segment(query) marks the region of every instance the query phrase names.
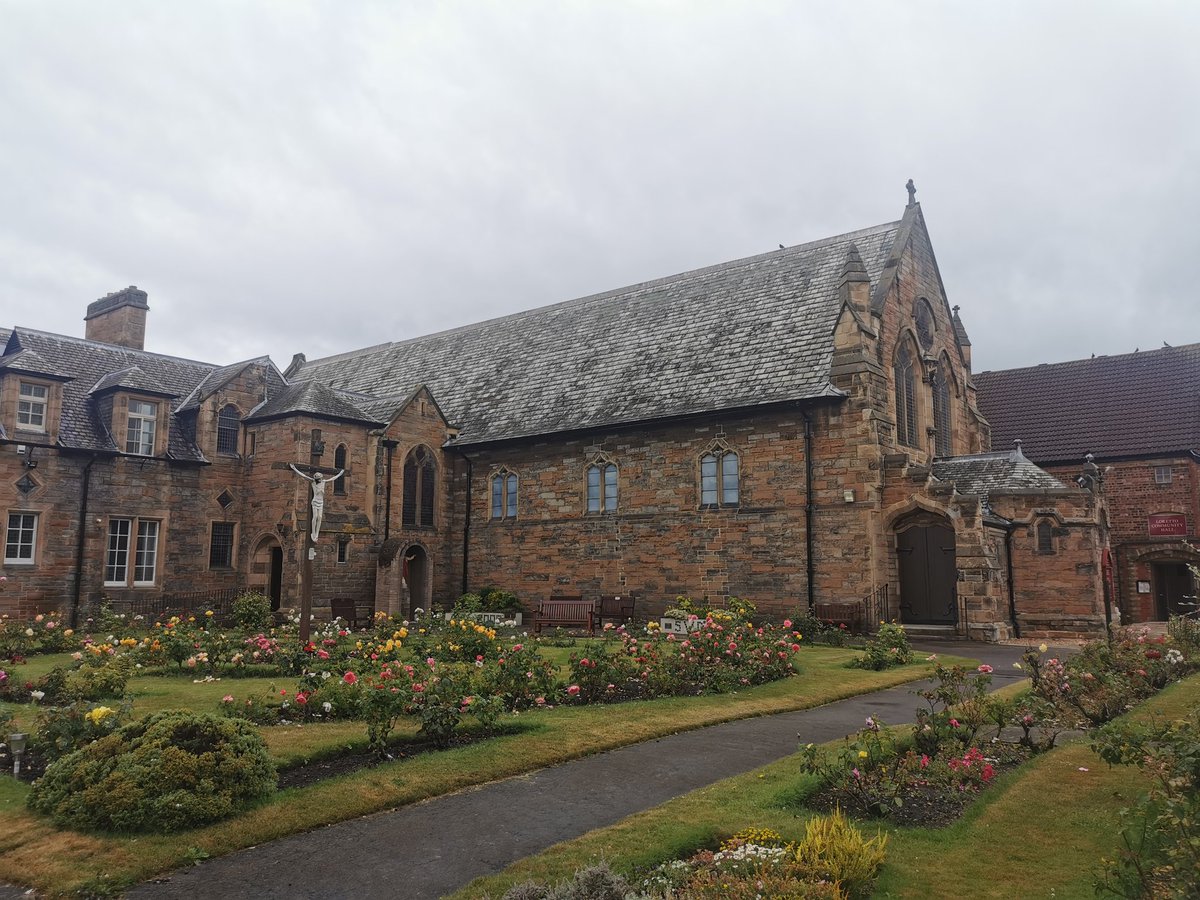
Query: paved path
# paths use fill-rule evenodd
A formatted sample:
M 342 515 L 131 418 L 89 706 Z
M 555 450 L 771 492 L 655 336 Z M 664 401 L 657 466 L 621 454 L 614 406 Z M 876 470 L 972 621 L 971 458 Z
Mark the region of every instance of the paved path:
M 408 806 L 278 840 L 172 873 L 162 880 L 141 885 L 128 894 L 135 898 L 373 898 L 438 898 L 461 887 L 477 876 L 496 873 L 515 861 L 711 783 L 754 769 L 795 752 L 799 743 L 832 741 L 859 729 L 869 714 L 889 723 L 911 722 L 917 702 L 911 693 L 922 681 L 809 709 L 737 721 L 678 734 L 581 759 Z M 994 666 L 997 686 L 1021 674 L 1012 669 L 1022 647 L 941 642 L 920 645 L 920 652 L 975 657 Z

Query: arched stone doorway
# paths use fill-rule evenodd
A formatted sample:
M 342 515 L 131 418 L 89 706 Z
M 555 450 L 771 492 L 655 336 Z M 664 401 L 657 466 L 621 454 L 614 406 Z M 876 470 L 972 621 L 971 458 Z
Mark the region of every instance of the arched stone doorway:
M 250 589 L 261 592 L 270 598 L 272 611 L 277 611 L 281 608 L 283 572 L 283 550 L 278 540 L 272 535 L 265 535 L 258 542 L 253 552 L 247 584 Z
M 955 533 L 952 524 L 944 516 L 922 511 L 896 523 L 895 531 L 898 577 L 900 594 L 899 603 L 901 622 L 905 624 L 945 626 L 958 624 L 957 575 Z
M 429 611 L 431 603 L 431 567 L 427 551 L 419 544 L 414 543 L 405 548 L 402 554 L 402 575 L 407 591 L 407 605 L 409 616 L 418 608 Z

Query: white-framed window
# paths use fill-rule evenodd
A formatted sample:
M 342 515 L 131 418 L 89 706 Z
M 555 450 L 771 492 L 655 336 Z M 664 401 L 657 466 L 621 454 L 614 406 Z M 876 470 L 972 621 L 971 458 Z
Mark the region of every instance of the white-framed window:
M 151 519 L 112 518 L 109 522 L 105 572 L 105 586 L 148 586 L 156 583 L 160 522 Z
M 491 476 L 491 518 L 495 519 L 504 518 L 513 518 L 517 517 L 518 476 L 514 473 L 503 470 Z
M 587 513 L 613 512 L 618 508 L 618 468 L 613 462 L 599 461 L 588 466 L 586 473 Z
M 36 546 L 38 514 L 29 512 L 10 512 L 8 515 L 5 544 L 4 561 L 5 565 L 33 565 L 36 561 Z
M 46 431 L 46 426 L 49 391 L 47 385 L 21 381 L 19 385 L 19 391 L 17 415 L 17 428 L 36 431 Z
M 128 409 L 126 448 L 127 453 L 150 456 L 154 454 L 155 437 L 158 409 L 158 403 L 130 398 Z
M 729 506 L 738 506 L 740 501 L 739 483 L 740 479 L 739 458 L 735 451 L 715 449 L 704 454 L 700 461 L 701 505 L 706 507 Z
M 1167 485 L 1172 483 L 1172 466 L 1156 466 L 1154 469 L 1154 478 L 1156 484 Z

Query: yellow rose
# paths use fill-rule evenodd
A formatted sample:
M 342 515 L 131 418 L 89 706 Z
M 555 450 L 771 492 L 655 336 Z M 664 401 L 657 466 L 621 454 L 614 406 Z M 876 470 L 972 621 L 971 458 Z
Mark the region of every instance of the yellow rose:
M 867 751 L 861 750 L 858 753 L 858 757 L 861 759 L 866 759 L 869 755 Z

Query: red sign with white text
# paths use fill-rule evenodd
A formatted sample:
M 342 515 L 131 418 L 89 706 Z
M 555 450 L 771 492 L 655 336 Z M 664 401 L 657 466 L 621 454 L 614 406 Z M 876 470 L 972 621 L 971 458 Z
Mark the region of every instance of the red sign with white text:
M 1187 520 L 1184 514 L 1170 513 L 1172 514 L 1153 514 L 1148 517 L 1148 534 L 1152 537 L 1184 537 L 1188 535 Z

